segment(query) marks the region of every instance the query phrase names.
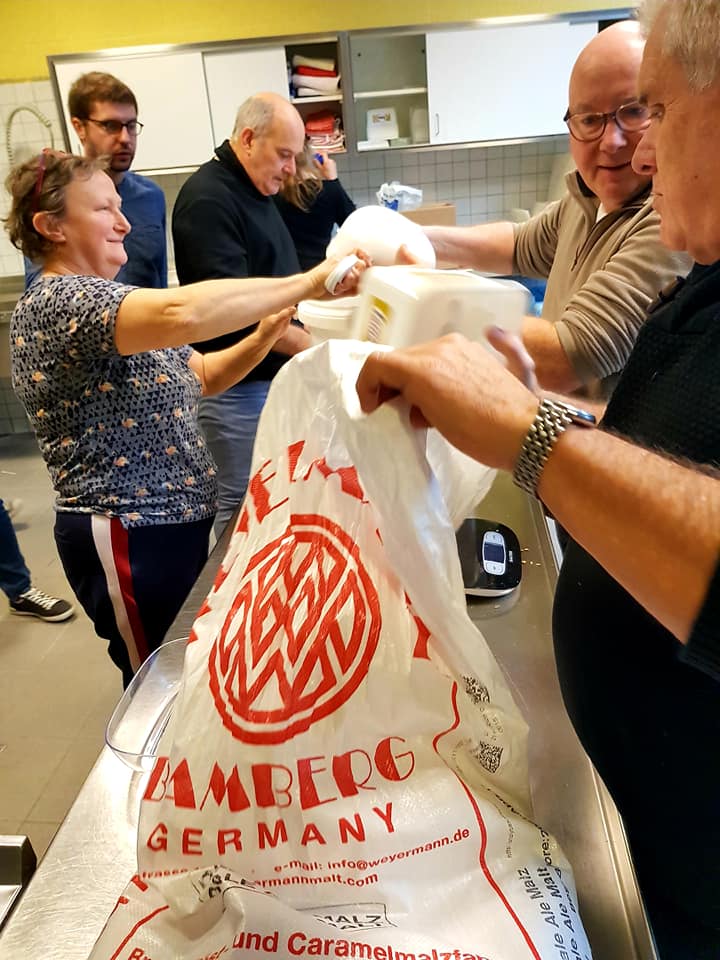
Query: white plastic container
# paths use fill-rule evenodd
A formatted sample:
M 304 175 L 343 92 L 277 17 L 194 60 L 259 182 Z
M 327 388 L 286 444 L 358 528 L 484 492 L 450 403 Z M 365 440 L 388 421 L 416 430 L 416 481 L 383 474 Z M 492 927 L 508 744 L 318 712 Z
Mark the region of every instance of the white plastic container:
M 414 266 L 370 267 L 361 278 L 359 302 L 353 316 L 352 338 L 401 347 L 431 340 L 451 332 L 460 332 L 469 339 L 486 343 L 485 332 L 490 325 L 497 325 L 513 333 L 519 333 L 524 316 L 530 312 L 530 294 L 524 286 L 514 281 L 490 279 L 465 270 L 440 270 L 422 269 Z
M 342 297 L 332 300 L 307 300 L 299 302 L 297 313 L 300 320 L 310 335 L 313 345 L 329 339 L 346 339 L 352 337 L 354 330 L 354 313 L 361 299 L 359 295 L 351 297 Z
M 421 227 L 404 216 L 386 207 L 370 205 L 356 209 L 344 222 L 330 242 L 327 248 L 327 255 L 347 255 L 359 248 L 368 253 L 376 266 L 387 266 L 395 264 L 399 248 L 404 244 L 420 266 L 434 268 L 436 261 L 434 249 Z
M 369 141 L 387 140 L 399 137 L 399 130 L 396 110 L 392 107 L 381 107 L 368 110 L 366 126 L 367 130 L 367 137 Z

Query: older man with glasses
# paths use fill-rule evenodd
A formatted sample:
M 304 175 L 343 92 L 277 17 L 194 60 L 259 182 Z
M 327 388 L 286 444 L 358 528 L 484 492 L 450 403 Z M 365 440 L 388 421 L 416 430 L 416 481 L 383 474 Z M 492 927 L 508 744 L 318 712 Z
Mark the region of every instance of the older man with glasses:
M 527 316 L 523 328 L 523 341 L 533 359 L 541 387 L 606 399 L 626 361 L 649 306 L 664 286 L 689 270 L 689 260 L 660 246 L 658 214 L 652 208 L 650 177 L 633 172 L 631 161 L 636 146 L 649 122 L 649 110 L 635 98 L 644 41 L 636 22 L 626 21 L 609 26 L 585 45 L 574 66 L 569 83 L 569 108 L 565 115 L 576 170 L 567 176 L 567 195 L 524 224 L 500 222 L 468 227 L 427 227 L 426 232 L 441 260 L 500 274 L 519 274 L 548 280 L 541 317 Z
M 649 35 L 639 76 L 639 101 L 649 118 L 632 159 L 636 174 L 652 179 L 653 205 L 659 216 L 662 242 L 687 252 L 695 262 L 690 273 L 654 303 L 597 429 L 572 405 L 536 394 L 502 368 L 484 347 L 455 336 L 411 348 L 372 355 L 357 380 L 362 407 L 368 412 L 400 393 L 413 408 L 412 423 L 434 425 L 462 451 L 488 465 L 510 470 L 517 485 L 540 499 L 571 535 L 556 586 L 552 623 L 556 665 L 565 705 L 579 738 L 619 809 L 661 960 L 718 960 L 720 954 L 720 767 L 716 751 L 720 735 L 720 200 L 717 160 L 720 141 L 720 0 L 644 0 L 640 14 Z M 497 330 L 491 340 L 531 376 L 521 343 Z M 571 105 L 571 114 L 606 113 L 614 104 L 594 110 Z M 608 117 L 585 118 L 583 126 L 600 127 Z
M 81 143 L 84 155 L 90 159 L 105 156 L 109 157 L 109 173 L 122 200 L 122 212 L 131 225 L 131 230 L 124 243 L 128 258 L 115 280 L 136 286 L 162 288 L 167 287 L 167 254 L 165 197 L 159 186 L 149 179 L 130 171 L 143 125 L 137 118 L 138 106 L 132 90 L 112 75 L 94 71 L 80 76 L 72 85 L 67 98 L 73 127 Z

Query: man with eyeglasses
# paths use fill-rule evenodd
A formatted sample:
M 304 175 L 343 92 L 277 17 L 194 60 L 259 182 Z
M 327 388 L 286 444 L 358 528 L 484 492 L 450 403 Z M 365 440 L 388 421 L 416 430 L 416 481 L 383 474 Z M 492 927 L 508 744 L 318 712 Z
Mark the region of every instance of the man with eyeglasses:
M 720 731 L 720 195 L 717 161 L 720 140 L 720 0 L 643 0 L 639 14 L 648 38 L 638 79 L 638 98 L 650 117 L 632 157 L 636 174 L 652 178 L 653 204 L 660 218 L 662 242 L 687 252 L 695 262 L 690 273 L 654 302 L 597 430 L 575 406 L 539 395 L 523 345 L 502 330 L 492 331 L 491 342 L 525 373 L 526 386 L 502 368 L 483 346 L 455 336 L 404 350 L 377 353 L 368 359 L 357 382 L 361 405 L 366 412 L 401 394 L 412 407 L 411 423 L 433 425 L 465 453 L 490 466 L 510 470 L 517 485 L 543 502 L 571 536 L 558 577 L 552 619 L 555 662 L 565 705 L 579 739 L 620 812 L 660 960 L 719 960 L 720 952 L 720 770 L 717 753 Z
M 541 317 L 527 316 L 523 323 L 522 340 L 533 359 L 539 383 L 545 389 L 606 399 L 629 355 L 648 308 L 663 287 L 689 270 L 689 259 L 664 248 L 660 243 L 658 214 L 652 208 L 650 177 L 633 172 L 630 159 L 649 121 L 648 109 L 636 101 L 643 42 L 637 23 L 626 21 L 604 29 L 585 46 L 574 65 L 569 84 L 569 108 L 565 116 L 570 135 L 570 150 L 577 169 L 567 176 L 567 195 L 524 224 L 500 222 L 468 227 L 425 227 L 440 260 L 499 274 L 516 274 L 548 280 Z
M 124 241 L 128 259 L 116 278 L 121 282 L 143 287 L 163 288 L 167 286 L 166 198 L 159 186 L 149 179 L 130 171 L 143 125 L 137 118 L 138 106 L 133 91 L 113 75 L 93 71 L 80 76 L 71 86 L 68 96 L 68 106 L 73 127 L 81 143 L 84 155 L 89 158 L 108 156 L 110 165 L 108 171 L 122 200 L 122 212 L 133 228 Z

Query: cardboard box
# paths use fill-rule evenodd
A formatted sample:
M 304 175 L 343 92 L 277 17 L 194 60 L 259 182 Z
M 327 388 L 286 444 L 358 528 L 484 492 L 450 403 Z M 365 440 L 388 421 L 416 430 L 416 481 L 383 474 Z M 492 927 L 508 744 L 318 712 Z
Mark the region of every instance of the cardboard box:
M 403 215 L 412 221 L 421 225 L 439 225 L 448 226 L 456 224 L 456 208 L 454 203 L 447 202 L 445 203 L 434 203 L 421 206 L 414 210 L 402 211 Z

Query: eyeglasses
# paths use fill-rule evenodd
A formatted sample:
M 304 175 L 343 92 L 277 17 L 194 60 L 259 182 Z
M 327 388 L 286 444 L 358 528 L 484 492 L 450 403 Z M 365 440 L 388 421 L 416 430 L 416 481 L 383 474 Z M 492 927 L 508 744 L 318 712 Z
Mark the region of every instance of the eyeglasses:
M 127 130 L 129 136 L 138 136 L 142 131 L 144 124 L 135 119 L 125 122 L 111 119 L 107 120 L 101 120 L 93 118 L 87 118 L 87 122 L 91 122 L 102 129 L 106 134 L 116 136 L 120 134 L 124 128 Z
M 570 114 L 569 109 L 563 118 L 568 127 L 570 134 L 577 140 L 587 142 L 599 139 L 605 131 L 608 121 L 613 120 L 622 131 L 629 133 L 639 132 L 647 128 L 650 122 L 650 111 L 647 106 L 637 101 L 632 101 L 621 105 L 614 111 L 607 113 L 582 113 Z

